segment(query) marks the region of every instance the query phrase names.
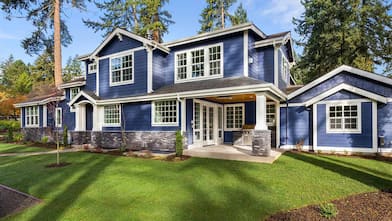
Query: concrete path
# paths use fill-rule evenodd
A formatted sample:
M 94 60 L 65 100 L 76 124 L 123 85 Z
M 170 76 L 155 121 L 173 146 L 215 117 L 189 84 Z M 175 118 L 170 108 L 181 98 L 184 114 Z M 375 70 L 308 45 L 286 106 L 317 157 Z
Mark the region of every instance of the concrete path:
M 6 153 L 0 154 L 0 157 L 15 156 L 34 156 L 39 155 L 56 154 L 57 152 L 57 150 L 52 150 L 50 151 L 38 152 L 34 152 L 16 153 Z M 82 151 L 85 151 L 81 148 L 72 148 L 70 149 L 60 150 L 60 153 L 79 152 Z
M 194 157 L 209 158 L 229 160 L 243 161 L 263 163 L 267 163 L 272 164 L 275 160 L 279 158 L 284 151 L 285 150 L 271 150 L 271 156 L 265 157 L 267 156 L 256 156 L 252 155 L 251 147 L 241 146 L 241 147 L 225 145 L 217 145 L 215 146 L 210 146 L 191 148 L 193 149 L 184 150 L 184 154 Z

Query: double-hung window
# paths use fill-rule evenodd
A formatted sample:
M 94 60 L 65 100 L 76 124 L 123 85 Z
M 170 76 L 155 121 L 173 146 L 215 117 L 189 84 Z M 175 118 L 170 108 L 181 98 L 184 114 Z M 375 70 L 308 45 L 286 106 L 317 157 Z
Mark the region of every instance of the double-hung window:
M 88 71 L 89 75 L 91 73 L 96 73 L 97 71 L 97 63 L 95 62 L 91 63 L 88 65 Z
M 75 88 L 70 88 L 70 100 L 71 100 L 80 92 L 80 88 L 78 87 L 73 87 Z
M 129 53 L 131 54 L 122 55 L 110 58 L 110 85 L 113 86 L 118 85 L 129 84 L 134 82 L 134 64 L 133 53 Z
M 152 103 L 152 125 L 163 126 L 177 126 L 178 124 L 178 114 L 177 110 L 178 108 L 178 104 L 177 100 L 167 100 L 163 101 L 156 101 Z
M 266 121 L 268 126 L 274 126 L 276 121 L 276 113 L 275 104 L 274 104 L 270 103 L 272 104 L 267 104 L 266 107 Z
M 327 104 L 327 132 L 332 133 L 339 133 L 343 132 L 350 133 L 361 133 L 361 122 L 360 124 L 361 116 L 361 106 L 359 102 L 355 104 Z
M 58 127 L 62 127 L 62 108 L 59 107 L 55 109 L 55 126 Z
M 225 110 L 225 130 L 241 130 L 244 123 L 244 116 L 245 118 L 244 111 L 244 105 L 242 104 L 229 104 L 231 105 L 226 105 L 224 106 Z
M 192 49 L 175 53 L 175 81 L 180 83 L 183 82 L 200 79 L 217 78 L 223 76 L 223 45 L 221 42 L 220 44 L 210 45 L 205 47 Z
M 25 126 L 28 127 L 38 127 L 39 125 L 39 108 L 40 107 L 36 106 L 25 107 Z
M 120 121 L 121 123 L 121 118 L 120 105 L 116 104 L 117 105 L 108 105 L 104 106 L 104 126 L 117 126 L 115 127 L 121 126 Z

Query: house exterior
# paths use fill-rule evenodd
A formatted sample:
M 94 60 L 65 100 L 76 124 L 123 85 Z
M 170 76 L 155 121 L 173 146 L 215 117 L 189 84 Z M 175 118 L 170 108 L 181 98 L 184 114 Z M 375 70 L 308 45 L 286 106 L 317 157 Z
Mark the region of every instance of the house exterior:
M 181 131 L 185 139 L 186 148 L 223 144 L 250 145 L 255 137 L 262 138 L 264 145 L 279 148 L 291 148 L 301 144 L 305 149 L 365 152 L 390 151 L 392 147 L 392 80 L 382 76 L 345 66 L 339 68 L 289 94 L 287 88 L 297 87 L 290 75 L 290 68 L 294 63 L 292 43 L 289 31 L 268 36 L 253 24 L 248 23 L 167 43 L 158 43 L 118 28 L 111 34 L 91 53 L 80 58 L 86 65 L 86 76 L 61 85 L 63 94 L 30 100 L 14 105 L 21 108 L 21 125 L 27 140 L 36 140 L 49 135 L 50 128 L 68 128 L 71 144 L 78 145 L 86 144 L 107 148 L 116 148 L 123 146 L 133 149 L 174 150 L 175 131 Z M 384 142 L 379 142 L 379 137 L 383 137 Z

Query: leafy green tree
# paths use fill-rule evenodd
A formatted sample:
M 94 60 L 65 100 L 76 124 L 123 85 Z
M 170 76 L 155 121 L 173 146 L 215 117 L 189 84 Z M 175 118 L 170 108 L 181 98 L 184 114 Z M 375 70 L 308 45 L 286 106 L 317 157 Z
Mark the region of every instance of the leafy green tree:
M 0 69 L 1 67 L 3 73 L 3 77 L 2 82 L 6 89 L 7 89 L 12 93 L 24 94 L 22 89 L 22 91 L 21 92 L 20 88 L 14 88 L 19 86 L 20 86 L 21 82 L 22 84 L 24 78 L 25 80 L 27 75 L 29 78 L 30 73 L 29 66 L 25 64 L 22 60 L 14 60 L 13 56 L 11 55 L 8 59 L 1 64 L 0 65 Z M 27 88 L 25 89 L 29 91 L 31 90 L 31 86 Z M 24 76 L 20 77 L 23 73 Z M 16 85 L 16 84 L 20 84 L 17 86 Z
M 235 14 L 231 16 L 230 19 L 232 25 L 237 25 L 249 22 L 246 9 L 244 9 L 242 3 L 240 3 L 240 4 L 234 13 Z
M 37 82 L 44 82 L 44 84 L 49 84 L 53 83 L 54 75 L 54 59 L 53 54 L 46 52 L 44 52 L 37 58 L 31 68 L 31 72 L 32 78 L 34 82 L 34 89 L 37 84 Z
M 226 27 L 226 22 L 232 17 L 234 16 L 229 13 L 229 8 L 237 1 L 235 0 L 206 0 L 207 5 L 203 10 L 201 14 L 201 20 L 199 20 L 200 25 L 201 23 L 201 28 L 199 32 L 200 33 L 208 32 L 213 31 L 218 29 L 222 29 Z
M 71 80 L 76 77 L 84 75 L 83 74 L 83 72 L 81 68 L 81 62 L 80 62 L 77 57 L 78 57 L 77 54 L 74 58 L 70 57 L 68 58 L 66 66 L 63 70 L 63 81 L 66 82 Z
M 17 94 L 24 95 L 30 93 L 30 92 L 32 89 L 33 82 L 31 76 L 27 72 L 23 72 L 17 77 L 13 85 L 13 91 Z
M 108 0 L 102 3 L 94 2 L 98 9 L 104 11 L 103 15 L 99 17 L 99 21 L 87 20 L 83 20 L 87 27 L 92 28 L 95 32 L 100 31 L 104 31 L 104 36 L 106 36 L 117 28 L 121 28 L 132 31 L 134 33 L 144 37 L 150 37 L 157 42 L 161 42 L 164 34 L 168 33 L 168 26 L 174 22 L 171 19 L 171 15 L 167 10 L 163 10 L 164 4 L 168 3 L 168 0 Z
M 304 47 L 304 51 L 295 68 L 299 72 L 304 83 L 308 82 L 326 73 L 343 64 L 350 65 L 368 71 L 374 71 L 375 65 L 387 64 L 386 66 L 390 65 L 392 60 L 392 34 L 391 30 L 392 24 L 392 19 L 390 14 L 388 14 L 391 9 L 391 3 L 386 3 L 382 0 L 306 0 L 301 1 L 305 9 L 300 18 L 294 18 L 293 22 L 296 26 L 295 30 L 302 38 L 296 43 Z

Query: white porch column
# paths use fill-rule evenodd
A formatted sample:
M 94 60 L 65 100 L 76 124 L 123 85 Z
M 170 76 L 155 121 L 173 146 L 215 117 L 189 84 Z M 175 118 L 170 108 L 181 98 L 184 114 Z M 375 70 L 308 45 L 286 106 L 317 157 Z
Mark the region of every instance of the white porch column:
M 180 103 L 181 103 L 181 114 L 180 112 L 181 120 L 181 131 L 183 135 L 186 131 L 186 100 L 187 99 L 183 98 Z
M 266 96 L 263 94 L 256 94 L 256 121 L 255 130 L 268 130 L 267 124 L 266 121 Z
M 76 104 L 75 107 L 75 131 L 85 131 L 86 129 L 86 109 L 85 104 Z
M 80 115 L 80 105 L 76 104 L 75 104 L 75 131 L 80 131 L 80 120 L 81 122 Z
M 100 130 L 99 125 L 99 120 L 98 107 L 97 105 L 93 105 L 93 126 L 92 130 L 94 131 L 98 131 Z

